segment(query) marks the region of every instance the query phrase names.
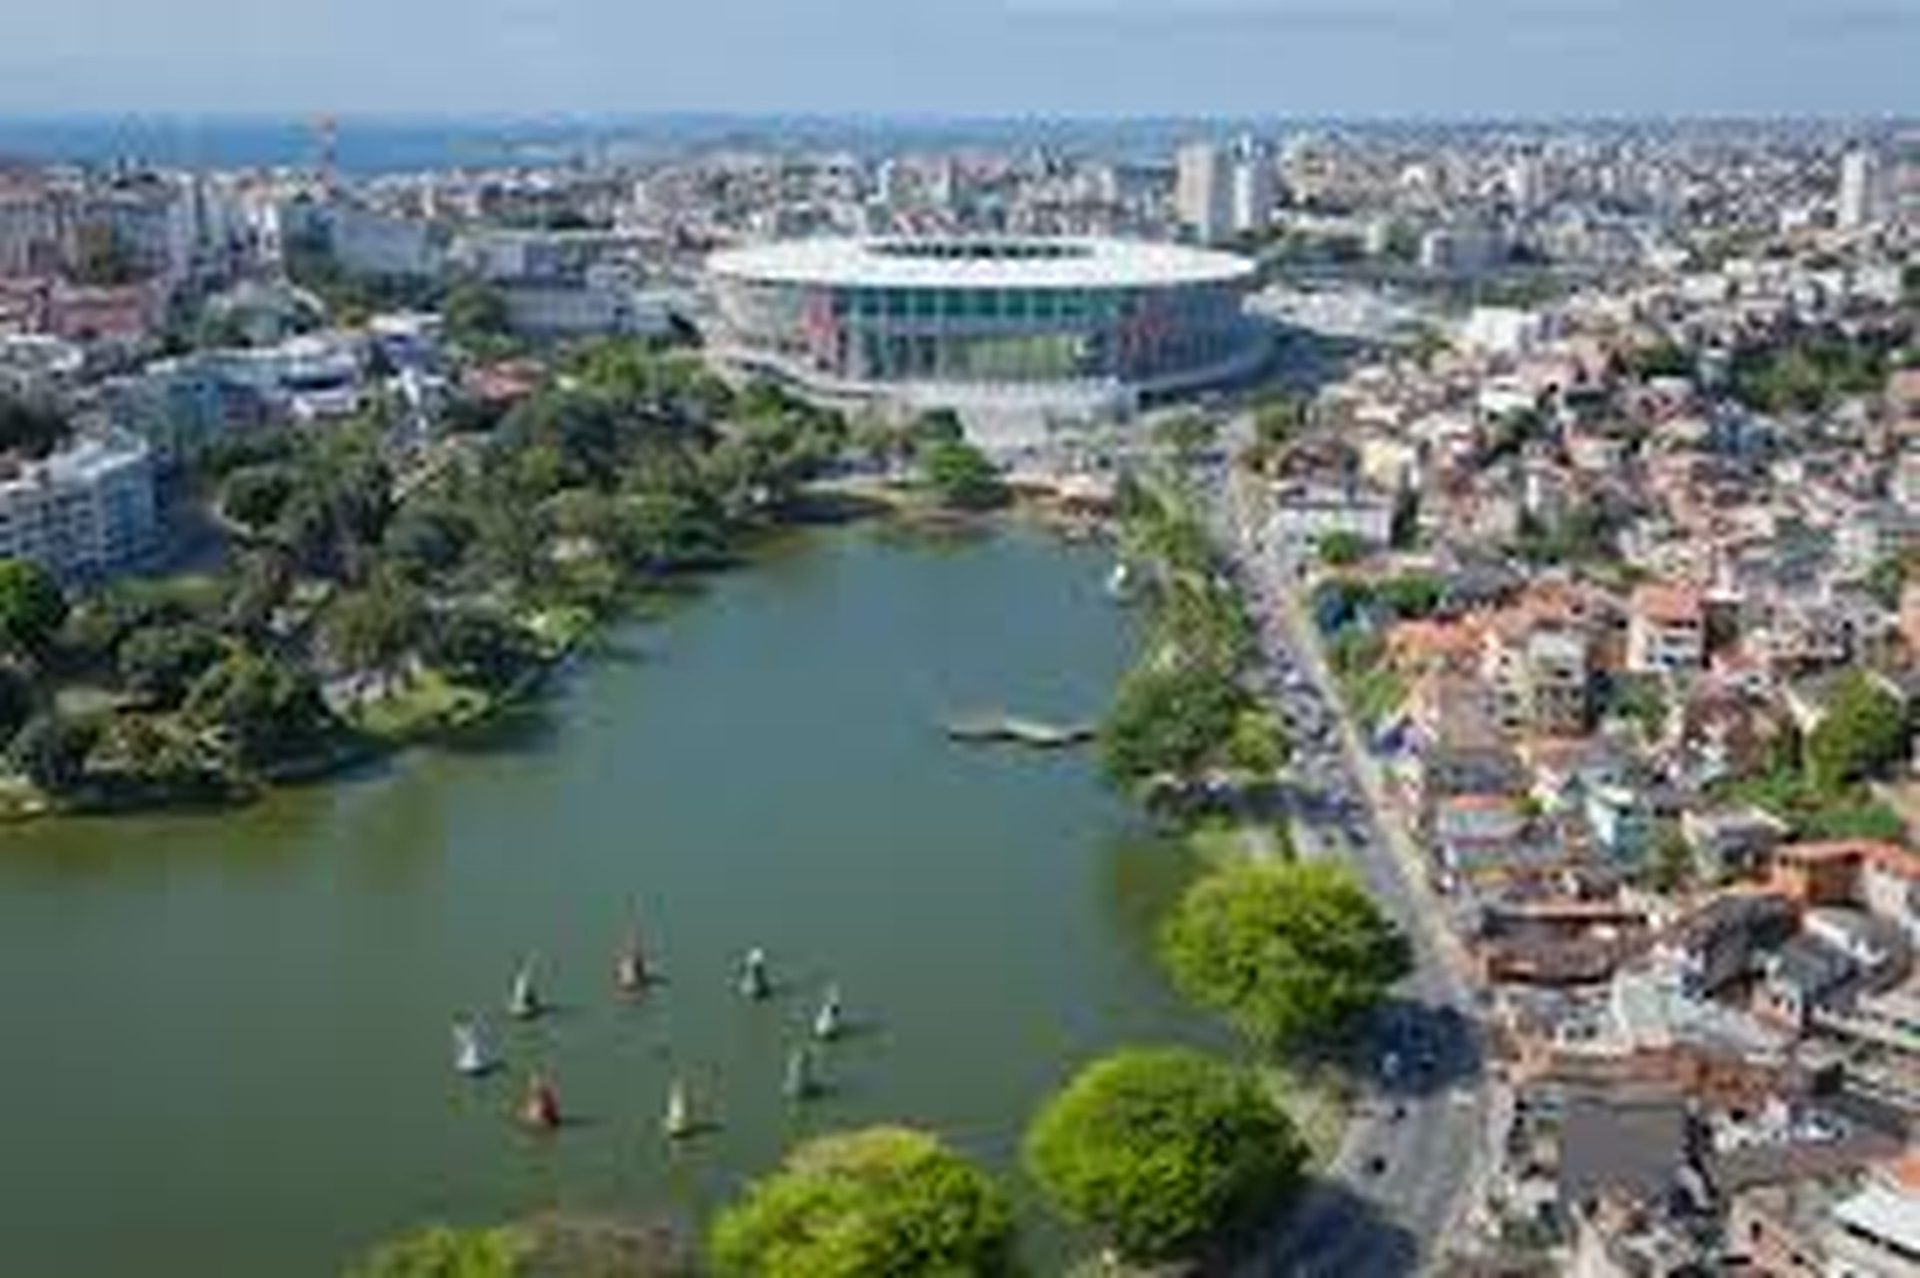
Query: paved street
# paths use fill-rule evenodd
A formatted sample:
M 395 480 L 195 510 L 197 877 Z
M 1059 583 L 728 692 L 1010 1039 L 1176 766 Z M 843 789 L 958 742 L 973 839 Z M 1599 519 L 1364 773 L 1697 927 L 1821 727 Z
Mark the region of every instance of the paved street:
M 1461 955 L 1427 880 L 1423 858 L 1389 801 L 1380 767 L 1354 723 L 1344 713 L 1295 595 L 1291 568 L 1262 550 L 1246 493 L 1232 475 L 1222 472 L 1210 482 L 1216 525 L 1260 623 L 1267 690 L 1296 743 L 1292 772 L 1302 793 L 1295 817 L 1305 826 L 1303 843 L 1323 855 L 1345 855 L 1378 902 L 1407 928 L 1417 967 L 1372 1027 L 1373 1088 L 1324 1183 L 1307 1196 L 1244 1274 L 1393 1274 L 1413 1272 L 1433 1259 L 1456 1214 L 1484 1137 L 1486 1101 L 1472 991 L 1464 978 Z

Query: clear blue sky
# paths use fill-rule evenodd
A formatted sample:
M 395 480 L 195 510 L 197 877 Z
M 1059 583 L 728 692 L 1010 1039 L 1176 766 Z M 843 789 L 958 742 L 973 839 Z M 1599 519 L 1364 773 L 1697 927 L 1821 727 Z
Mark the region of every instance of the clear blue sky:
M 1509 115 L 1751 113 L 1920 114 L 1920 0 L 0 0 L 0 112 L 232 111 L 491 112 L 708 110 L 965 114 L 1170 114 Z

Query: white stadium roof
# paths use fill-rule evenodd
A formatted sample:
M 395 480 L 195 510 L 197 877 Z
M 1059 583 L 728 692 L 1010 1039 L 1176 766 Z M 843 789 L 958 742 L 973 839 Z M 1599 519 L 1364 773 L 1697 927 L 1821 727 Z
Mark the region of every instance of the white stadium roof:
M 1255 268 L 1251 261 L 1233 254 L 1173 244 L 1100 238 L 956 236 L 803 239 L 715 252 L 707 261 L 708 272 L 720 277 L 766 283 L 898 288 L 1112 288 L 1235 283 L 1249 280 Z

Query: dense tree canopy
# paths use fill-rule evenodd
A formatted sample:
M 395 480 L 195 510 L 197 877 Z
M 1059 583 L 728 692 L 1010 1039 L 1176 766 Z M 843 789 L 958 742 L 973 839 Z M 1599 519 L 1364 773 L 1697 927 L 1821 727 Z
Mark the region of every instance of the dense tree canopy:
M 1410 951 L 1404 936 L 1380 911 L 1343 866 L 1320 861 L 1278 864 L 1248 864 L 1217 871 L 1195 882 L 1163 925 L 1162 954 L 1175 983 L 1191 999 L 1223 1014 L 1254 1041 L 1269 1047 L 1292 1048 L 1338 1033 L 1381 1000 L 1390 985 L 1410 969 Z
M 1227 757 L 1245 715 L 1254 708 L 1250 696 L 1231 679 L 1210 667 L 1167 663 L 1140 667 L 1124 677 L 1111 710 L 1101 724 L 1098 740 L 1099 759 L 1109 776 L 1122 784 L 1137 785 L 1161 776 L 1190 778 L 1217 764 L 1231 766 Z
M 1319 558 L 1328 565 L 1338 567 L 1355 564 L 1367 556 L 1368 545 L 1365 539 L 1356 533 L 1344 530 L 1336 530 L 1322 535 L 1318 540 L 1316 548 Z
M 1159 445 L 1169 451 L 1180 464 L 1187 465 L 1193 464 L 1218 445 L 1220 434 L 1219 422 L 1200 412 L 1180 412 L 1163 418 L 1154 425 L 1154 438 Z
M 270 656 L 243 650 L 232 653 L 201 676 L 190 692 L 186 708 L 191 719 L 220 732 L 242 767 L 259 768 L 295 759 L 319 746 L 337 726 L 311 675 Z
M 0 560 L 0 645 L 17 653 L 40 655 L 66 619 L 67 603 L 58 582 L 36 562 L 18 558 Z
M 18 453 L 38 459 L 52 452 L 70 433 L 70 424 L 65 415 L 51 405 L 0 392 L 0 453 Z
M 1010 1206 L 1003 1192 L 984 1174 L 923 1132 L 883 1127 L 814 1139 L 793 1152 L 779 1171 L 753 1184 L 743 1199 L 721 1212 L 713 1227 L 710 1250 L 714 1268 L 726 1278 L 911 1278 L 916 1275 L 988 1277 L 1009 1272 L 1013 1226 Z
M 1043 1108 L 1028 1130 L 1023 1153 L 1026 1167 L 1058 1211 L 1074 1223 L 1096 1229 L 1130 1260 L 1153 1260 L 1185 1254 L 1284 1195 L 1296 1182 L 1305 1154 L 1289 1120 L 1252 1072 L 1185 1049 L 1138 1049 L 1119 1052 L 1086 1068 Z
M 478 280 L 466 280 L 455 284 L 449 289 L 442 303 L 442 316 L 447 339 L 462 349 L 482 357 L 496 356 L 512 350 L 510 318 L 506 297 L 497 289 Z
M 963 441 L 939 440 L 917 449 L 921 479 L 939 504 L 956 509 L 973 510 L 987 509 L 1004 504 L 1009 495 L 997 469 L 981 450 Z
M 1810 780 L 1821 790 L 1832 790 L 1879 773 L 1906 758 L 1909 736 L 1906 708 L 1901 698 L 1870 673 L 1854 671 L 1842 678 L 1834 688 L 1825 713 L 1806 741 L 1806 754 Z
M 132 692 L 108 714 L 98 778 L 142 780 L 134 797 L 165 799 L 167 786 L 147 780 L 178 773 L 201 795 L 216 781 L 239 782 L 343 756 L 352 743 L 319 691 L 352 702 L 358 732 L 402 738 L 444 718 L 448 703 L 482 714 L 492 699 L 532 684 L 521 676 L 576 641 L 593 621 L 669 574 L 725 564 L 753 531 L 801 515 L 806 485 L 838 464 L 849 434 L 843 417 L 765 381 L 733 389 L 686 355 L 624 339 L 584 343 L 556 357 L 552 371 L 504 413 L 487 412 L 476 434 L 400 449 L 379 404 L 361 417 L 315 429 L 250 430 L 192 458 L 196 491 L 212 491 L 217 511 L 243 532 L 218 570 L 151 583 L 123 583 L 84 595 L 70 626 L 59 585 L 31 563 L 0 563 L 0 659 L 29 679 L 25 708 L 0 720 L 7 737 L 31 708 L 53 703 L 57 680 Z M 469 288 L 451 301 L 454 320 L 483 330 L 501 319 L 490 298 Z M 29 743 L 57 780 L 63 755 L 42 729 Z
M 99 735 L 97 724 L 49 711 L 32 718 L 13 738 L 8 751 L 11 765 L 35 786 L 51 795 L 61 795 L 74 790 L 84 780 L 87 757 Z
M 324 620 L 328 645 L 337 660 L 353 671 L 386 673 L 421 642 L 429 621 L 419 590 L 394 574 L 381 574 L 364 587 L 341 594 L 331 605 Z
M 517 1231 L 508 1228 L 469 1230 L 433 1226 L 378 1247 L 367 1259 L 348 1270 L 344 1278 L 523 1278 L 528 1243 Z
M 277 463 L 264 463 L 236 469 L 226 477 L 221 489 L 220 506 L 226 517 L 255 531 L 265 531 L 278 520 L 297 487 L 298 477 L 292 467 Z
M 195 624 L 162 624 L 134 631 L 118 646 L 118 665 L 121 678 L 127 688 L 155 705 L 170 709 L 182 702 L 193 682 L 224 655 L 225 645 L 217 633 Z
M 0 749 L 4 749 L 31 716 L 34 708 L 34 690 L 32 681 L 26 672 L 11 664 L 0 663 Z

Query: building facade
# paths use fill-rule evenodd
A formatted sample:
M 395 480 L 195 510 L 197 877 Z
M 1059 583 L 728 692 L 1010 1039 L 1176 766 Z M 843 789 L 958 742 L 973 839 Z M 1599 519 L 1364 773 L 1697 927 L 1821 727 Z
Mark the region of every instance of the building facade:
M 708 275 L 729 352 L 740 362 L 779 371 L 827 389 L 859 391 L 909 384 L 1041 386 L 1050 383 L 1116 383 L 1139 389 L 1175 389 L 1219 376 L 1259 349 L 1259 331 L 1241 310 L 1242 293 L 1255 268 L 1237 256 L 1177 246 L 1108 240 L 971 237 L 967 238 L 806 240 L 717 253 L 708 262 Z
M 1176 213 L 1183 228 L 1203 245 L 1226 240 L 1233 227 L 1234 197 L 1232 170 L 1220 148 L 1208 143 L 1194 143 L 1183 147 L 1177 152 L 1175 201 Z
M 152 454 L 145 442 L 118 432 L 80 439 L 40 461 L 12 462 L 0 475 L 0 558 L 29 558 L 63 578 L 98 578 L 139 562 L 157 549 L 160 530 L 156 506 Z

